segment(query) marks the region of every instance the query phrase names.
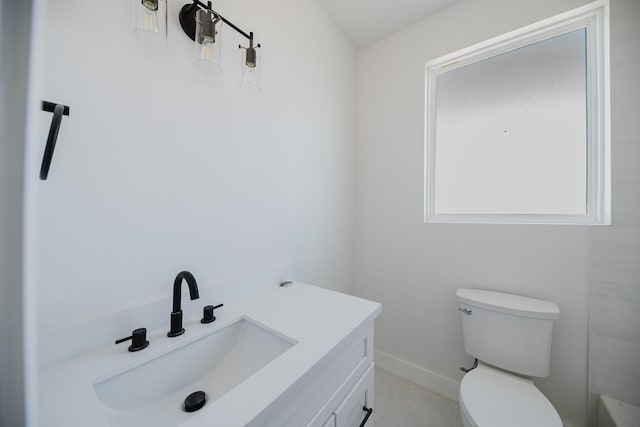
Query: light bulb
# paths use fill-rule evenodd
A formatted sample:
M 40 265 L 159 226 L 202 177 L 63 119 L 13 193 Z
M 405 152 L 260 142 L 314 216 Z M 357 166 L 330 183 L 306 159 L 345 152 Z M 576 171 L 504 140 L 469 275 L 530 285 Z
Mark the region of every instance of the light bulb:
M 255 67 L 247 67 L 245 68 L 245 72 L 244 83 L 247 84 L 251 85 L 257 83 L 257 78 L 255 70 Z
M 211 62 L 215 62 L 215 55 L 213 43 L 203 43 L 201 46 L 200 50 L 201 54 L 199 60 L 202 61 Z
M 216 74 L 221 72 L 221 65 L 220 61 L 219 44 L 217 43 L 205 42 L 201 44 L 196 43 L 196 51 L 195 64 L 203 71 L 209 73 Z
M 146 32 L 157 33 L 159 32 L 159 28 L 157 12 L 149 9 L 145 9 L 143 21 L 142 30 Z

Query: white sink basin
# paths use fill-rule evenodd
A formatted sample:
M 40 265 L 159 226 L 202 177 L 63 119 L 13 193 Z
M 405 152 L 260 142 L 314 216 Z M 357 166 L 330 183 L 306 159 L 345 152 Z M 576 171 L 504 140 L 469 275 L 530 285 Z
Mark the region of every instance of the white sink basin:
M 206 404 L 203 409 L 258 371 L 294 345 L 294 341 L 279 336 L 250 320 L 243 318 L 215 332 L 133 368 L 95 384 L 94 389 L 104 411 L 108 425 L 137 425 L 174 426 L 186 421 L 199 412 L 188 413 L 184 411 L 184 399 L 193 392 L 201 390 L 206 393 Z

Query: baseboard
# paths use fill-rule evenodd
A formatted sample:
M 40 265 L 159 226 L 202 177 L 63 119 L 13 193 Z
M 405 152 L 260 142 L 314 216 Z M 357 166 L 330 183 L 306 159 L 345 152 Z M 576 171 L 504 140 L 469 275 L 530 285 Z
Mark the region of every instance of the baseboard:
M 374 357 L 376 366 L 388 371 L 405 379 L 437 393 L 454 401 L 458 402 L 459 382 L 445 377 L 417 365 L 376 349 Z

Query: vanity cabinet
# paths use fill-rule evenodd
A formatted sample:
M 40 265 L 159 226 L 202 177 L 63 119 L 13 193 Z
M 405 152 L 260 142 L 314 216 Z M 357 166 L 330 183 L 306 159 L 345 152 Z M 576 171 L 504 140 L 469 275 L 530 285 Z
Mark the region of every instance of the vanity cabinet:
M 297 411 L 284 425 L 294 427 L 304 426 L 311 427 L 359 427 L 366 414 L 362 407 L 372 408 L 374 403 L 373 327 L 373 322 L 365 325 L 355 332 L 325 357 L 326 367 L 317 372 L 314 379 L 310 381 L 301 394 L 306 395 L 305 391 L 313 391 L 305 402 L 294 403 L 289 407 L 297 407 Z M 283 425 L 280 417 L 280 423 L 275 424 Z
M 357 384 L 349 391 L 344 399 L 333 412 L 321 427 L 353 427 L 360 426 L 367 416 L 367 412 L 363 408 L 373 409 L 374 370 L 374 366 L 372 364 L 359 380 Z M 308 426 L 314 426 L 313 422 Z
M 373 408 L 374 371 L 374 367 L 372 363 L 363 375 L 358 382 L 341 403 L 334 412 L 335 422 L 335 427 L 344 427 L 359 426 L 366 416 L 367 412 L 364 408 Z
M 324 427 L 335 427 L 336 425 L 336 419 L 335 414 L 332 413 L 328 420 L 321 426 Z
M 359 427 L 366 414 L 362 407 L 372 408 L 374 404 L 373 321 L 371 320 L 355 330 L 331 351 L 299 381 L 295 388 L 289 390 L 276 401 L 268 411 L 264 412 L 250 423 L 248 427 L 301 427 Z M 373 425 L 372 421 L 368 421 L 366 426 Z
M 122 425 L 146 424 L 157 426 L 210 427 L 359 427 L 374 404 L 373 389 L 374 320 L 381 311 L 381 304 L 296 282 L 294 286 L 265 289 L 257 298 L 239 300 L 225 305 L 214 325 L 203 325 L 198 316 L 187 321 L 188 334 L 174 339 L 166 338 L 166 328 L 156 328 L 147 336 L 152 343 L 145 351 L 132 353 L 114 344 L 71 357 L 42 367 L 39 373 L 39 417 L 43 426 Z M 181 406 L 186 396 L 198 389 L 210 393 L 210 400 L 197 412 L 185 412 Z M 41 340 L 44 344 L 57 342 L 53 338 L 61 336 L 68 342 L 92 328 L 89 324 L 73 325 Z M 114 316 L 97 320 L 106 326 L 116 322 Z M 244 372 L 262 363 L 252 374 Z M 151 377 L 157 378 L 151 382 L 143 380 Z M 73 406 L 75 411 L 61 410 Z M 105 334 L 104 341 L 114 334 Z M 368 427 L 373 424 L 369 416 Z M 327 307 L 332 309 L 327 317 Z

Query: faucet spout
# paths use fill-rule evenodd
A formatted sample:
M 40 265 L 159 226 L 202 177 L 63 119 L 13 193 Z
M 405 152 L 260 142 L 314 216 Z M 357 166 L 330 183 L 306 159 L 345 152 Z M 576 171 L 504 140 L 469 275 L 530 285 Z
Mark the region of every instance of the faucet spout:
M 188 286 L 191 300 L 199 299 L 199 292 L 196 280 L 192 273 L 188 271 L 181 271 L 176 277 L 174 282 L 173 293 L 173 312 L 181 311 L 181 291 L 183 279 L 185 280 Z
M 194 276 L 189 271 L 181 271 L 175 278 L 173 290 L 173 309 L 171 315 L 171 330 L 166 334 L 170 337 L 175 337 L 183 334 L 185 330 L 182 326 L 182 321 L 183 313 L 181 307 L 181 292 L 183 279 L 187 283 L 189 290 L 191 300 L 199 299 L 199 293 L 197 283 Z

